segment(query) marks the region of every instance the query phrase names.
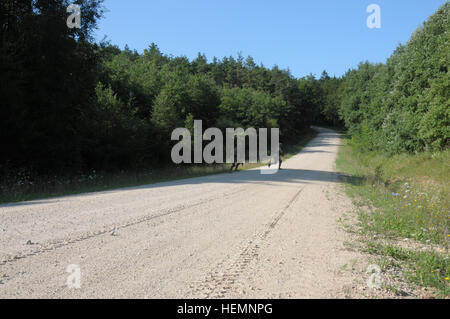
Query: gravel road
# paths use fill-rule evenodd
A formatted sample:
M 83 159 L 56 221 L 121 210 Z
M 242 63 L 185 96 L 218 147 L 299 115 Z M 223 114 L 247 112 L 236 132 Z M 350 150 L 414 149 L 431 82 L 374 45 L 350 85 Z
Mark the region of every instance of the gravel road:
M 0 206 L 0 298 L 7 298 L 292 298 L 321 298 L 346 297 L 359 279 L 354 272 L 342 270 L 361 261 L 359 253 L 345 249 L 346 235 L 337 220 L 352 206 L 350 200 L 338 192 L 339 178 L 334 169 L 334 163 L 340 140 L 337 132 L 320 128 L 320 133 L 302 152 L 283 163 L 284 169 L 273 175 L 262 175 L 257 169 L 122 189 L 10 204 Z M 68 265 L 79 265 L 81 288 L 68 288 Z

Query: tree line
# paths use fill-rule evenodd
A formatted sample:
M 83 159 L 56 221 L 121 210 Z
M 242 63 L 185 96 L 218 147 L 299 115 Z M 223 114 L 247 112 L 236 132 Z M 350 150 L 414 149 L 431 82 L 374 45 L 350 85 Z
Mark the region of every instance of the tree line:
M 27 1 L 8 0 L 1 2 L 2 18 L 0 93 L 2 97 L 0 120 L 1 139 L 6 151 L 0 160 L 0 166 L 3 173 L 25 168 L 36 173 L 76 172 L 94 169 L 112 170 L 164 165 L 170 161 L 171 131 L 177 127 L 192 128 L 194 119 L 203 120 L 204 127 L 217 127 L 223 129 L 227 127 L 280 127 L 281 141 L 294 142 L 320 115 L 321 83 L 329 79 L 328 74 L 320 80 L 311 76 L 297 80 L 290 73 L 275 66 L 271 68 L 256 64 L 252 57 L 232 56 L 210 61 L 202 54 L 191 60 L 183 56 L 175 57 L 165 54 L 153 43 L 141 53 L 126 47 L 122 50 L 106 41 L 95 43 L 91 35 L 102 12 L 102 2 L 98 0 L 78 1 L 82 9 L 82 29 L 69 29 L 66 25 L 68 0 Z
M 0 175 L 4 176 L 23 169 L 39 174 L 75 173 L 94 169 L 103 170 L 135 169 L 165 165 L 170 162 L 171 132 L 176 127 L 193 128 L 194 119 L 203 121 L 203 127 L 280 128 L 280 138 L 283 143 L 294 143 L 313 123 L 337 126 L 344 124 L 363 148 L 393 152 L 441 149 L 448 145 L 449 117 L 448 25 L 449 3 L 445 4 L 415 33 L 407 44 L 399 47 L 385 64 L 363 63 L 340 78 L 331 77 L 324 71 L 318 79 L 311 75 L 296 79 L 288 70 L 256 64 L 252 57 L 233 56 L 209 60 L 202 54 L 191 60 L 183 56 L 176 57 L 165 54 L 153 42 L 141 54 L 126 47 L 122 49 L 106 41 L 95 43 L 91 34 L 103 12 L 102 0 L 74 1 L 82 7 L 82 27 L 71 29 L 66 26 L 68 0 L 5 0 L 0 3 L 1 16 L 0 79 L 0 135 L 3 151 L 0 161 Z

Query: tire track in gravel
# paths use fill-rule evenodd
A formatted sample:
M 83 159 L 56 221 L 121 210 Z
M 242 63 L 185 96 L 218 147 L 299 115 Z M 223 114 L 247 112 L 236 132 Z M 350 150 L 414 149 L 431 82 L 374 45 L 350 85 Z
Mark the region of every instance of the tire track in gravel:
M 298 198 L 304 187 L 301 187 L 294 195 L 285 206 L 275 213 L 269 221 L 265 225 L 262 231 L 254 235 L 245 247 L 234 259 L 230 259 L 228 256 L 218 263 L 214 268 L 214 270 L 207 274 L 204 280 L 199 283 L 190 286 L 194 288 L 193 293 L 194 296 L 200 296 L 203 298 L 222 298 L 232 289 L 235 282 L 241 274 L 247 267 L 252 260 L 258 258 L 261 244 L 265 241 L 267 237 L 287 211 L 294 203 Z

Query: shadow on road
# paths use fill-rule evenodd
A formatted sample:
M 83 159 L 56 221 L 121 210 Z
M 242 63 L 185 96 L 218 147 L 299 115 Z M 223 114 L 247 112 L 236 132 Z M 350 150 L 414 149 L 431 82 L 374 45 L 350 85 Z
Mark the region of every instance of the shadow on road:
M 176 181 L 166 182 L 153 185 L 147 185 L 129 188 L 127 189 L 138 189 L 186 185 L 225 183 L 254 183 L 272 185 L 276 185 L 276 183 L 311 184 L 322 182 L 345 183 L 349 184 L 358 185 L 363 183 L 363 178 L 349 175 L 337 172 L 324 171 L 318 170 L 294 169 L 282 169 L 274 174 L 265 175 L 261 174 L 259 169 L 253 169 L 255 170 L 250 170 L 234 172 L 180 180 Z
M 287 183 L 295 185 L 302 184 L 314 184 L 322 182 L 344 183 L 356 185 L 362 184 L 364 179 L 360 177 L 351 176 L 343 173 L 317 170 L 295 169 L 281 169 L 276 174 L 266 175 L 261 174 L 259 169 L 253 169 L 229 173 L 225 173 L 179 180 L 124 188 L 84 194 L 67 195 L 68 197 L 82 195 L 95 195 L 106 194 L 121 191 L 128 191 L 132 190 L 182 186 L 183 185 L 193 185 L 221 183 L 244 184 L 264 184 L 272 186 L 276 186 Z M 61 198 L 56 199 L 36 200 L 25 202 L 2 204 L 0 207 L 32 205 L 37 204 L 51 204 L 61 200 Z

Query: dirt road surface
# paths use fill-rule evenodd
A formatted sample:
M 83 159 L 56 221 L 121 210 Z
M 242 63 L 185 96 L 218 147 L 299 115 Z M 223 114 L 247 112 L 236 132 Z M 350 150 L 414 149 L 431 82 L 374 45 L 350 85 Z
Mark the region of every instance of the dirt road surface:
M 334 163 L 340 140 L 338 134 L 330 130 L 320 128 L 320 134 L 308 144 L 301 153 L 283 162 L 284 169 L 273 175 L 262 175 L 257 169 L 130 188 L 4 205 L 0 206 L 0 298 L 223 298 L 327 298 L 352 296 L 366 283 L 360 271 L 346 271 L 359 263 L 362 270 L 366 265 L 359 253 L 345 249 L 346 234 L 338 221 L 351 206 L 350 200 L 338 192 L 339 178 L 334 169 Z M 68 265 L 79 265 L 81 288 L 68 288 Z

